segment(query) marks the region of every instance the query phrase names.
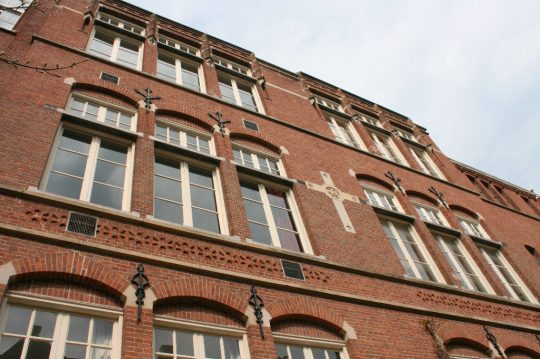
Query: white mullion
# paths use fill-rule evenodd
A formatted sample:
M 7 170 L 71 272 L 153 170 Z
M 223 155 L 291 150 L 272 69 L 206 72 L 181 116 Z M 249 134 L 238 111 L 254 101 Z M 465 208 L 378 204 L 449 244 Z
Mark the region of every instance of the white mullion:
M 115 40 L 114 41 L 113 46 L 110 57 L 110 60 L 116 62 L 119 50 L 120 44 L 121 39 L 117 36 L 115 36 Z
M 69 321 L 70 315 L 62 313 L 57 313 L 55 327 L 51 347 L 51 353 L 53 358 L 58 358 L 62 357 L 65 352 L 65 348 L 67 344 L 67 338 L 69 327 Z
M 303 347 L 304 358 L 307 359 L 313 359 L 313 356 L 312 349 L 308 347 Z
M 224 358 L 225 358 L 224 344 L 224 340 L 223 336 L 219 336 L 219 341 L 221 357 Z
M 249 348 L 248 343 L 248 339 L 247 334 L 243 334 L 241 339 L 239 342 L 240 358 L 245 359 L 250 359 Z
M 446 240 L 442 237 L 438 235 L 438 239 L 441 243 L 448 255 L 449 260 L 453 263 L 457 271 L 461 272 L 461 277 L 464 281 L 467 288 L 467 289 L 474 290 L 474 286 L 470 281 L 465 271 L 465 270 L 459 261 L 456 257 L 456 254 L 451 251 L 448 245 Z M 457 247 L 461 250 L 461 248 Z
M 33 327 L 34 322 L 37 310 L 36 308 L 33 308 L 30 318 L 29 323 L 24 341 L 23 348 L 21 354 L 21 358 L 25 358 L 27 353 L 30 341 L 31 334 L 31 330 Z
M 105 119 L 107 108 L 103 106 L 98 106 L 98 109 L 96 119 L 97 122 L 105 123 Z M 90 102 L 87 102 L 87 106 L 89 103 Z M 119 116 L 120 112 L 119 114 L 116 116 Z M 117 117 L 117 121 L 118 123 L 118 119 Z
M 182 85 L 182 68 L 180 59 L 176 57 L 174 57 L 175 61 L 175 65 L 176 81 L 177 84 Z
M 176 358 L 177 354 L 176 336 L 177 332 L 176 330 L 172 330 L 172 335 L 173 353 L 173 358 Z
M 236 102 L 237 105 L 242 106 L 242 102 L 240 97 L 238 87 L 235 79 L 230 79 L 233 90 L 233 92 Z
M 261 170 L 258 159 L 258 157 L 255 153 L 251 152 L 250 154 L 252 161 L 254 165 L 254 168 L 258 170 Z
M 202 334 L 198 333 L 193 333 L 194 341 L 195 339 L 194 352 L 194 356 L 197 358 L 204 358 L 205 356 L 204 338 Z
M 128 211 L 130 210 L 131 199 L 132 187 L 134 160 L 135 144 L 132 144 L 127 147 L 126 164 L 124 165 L 125 169 L 124 184 L 123 190 L 122 205 L 122 209 Z
M 200 64 L 196 64 L 199 77 L 199 81 L 200 91 L 202 93 L 206 93 L 206 87 L 204 77 L 204 72 L 202 67 Z
M 493 294 L 495 293 L 493 289 L 490 284 L 484 276 L 482 272 L 463 244 L 460 240 L 457 240 L 457 245 L 459 248 L 462 254 L 466 259 L 470 266 L 473 271 L 473 274 L 475 274 L 484 287 L 484 288 L 488 293 Z
M 193 222 L 191 206 L 190 186 L 189 175 L 189 168 L 187 163 L 181 160 L 180 165 L 181 179 L 182 199 L 184 222 L 183 224 L 189 226 L 193 227 Z
M 97 159 L 98 153 L 100 146 L 101 141 L 99 137 L 94 136 L 91 140 L 89 151 L 87 158 L 87 162 L 80 194 L 79 199 L 86 201 L 90 201 L 90 195 L 92 190 L 93 184 L 93 180 L 97 163 Z
M 271 237 L 273 245 L 277 247 L 281 247 L 278 232 L 276 226 L 271 209 L 265 186 L 261 184 L 258 184 L 259 191 L 262 203 L 263 203 L 263 209 L 265 214 Z
M 394 237 L 397 241 L 398 245 L 402 251 L 411 268 L 416 277 L 417 278 L 422 279 L 422 277 L 417 269 L 414 261 L 410 255 L 408 251 L 403 242 L 404 240 L 399 235 L 399 234 L 394 225 L 391 221 L 388 221 L 389 227 Z M 407 230 L 409 230 L 408 227 Z
M 183 147 L 187 148 L 187 133 L 184 131 L 182 131 L 178 129 L 177 128 L 179 135 L 180 146 Z
M 219 223 L 220 233 L 228 235 L 229 233 L 229 229 L 227 220 L 226 211 L 224 200 L 224 195 L 222 190 L 221 181 L 218 168 L 212 170 L 212 175 L 214 191 L 218 217 Z

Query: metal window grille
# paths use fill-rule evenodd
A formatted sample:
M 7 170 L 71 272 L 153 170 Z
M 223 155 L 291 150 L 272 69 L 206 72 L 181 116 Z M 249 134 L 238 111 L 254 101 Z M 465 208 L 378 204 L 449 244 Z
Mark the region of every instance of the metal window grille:
M 89 236 L 95 236 L 97 225 L 97 218 L 95 217 L 84 214 L 74 212 L 70 212 L 68 222 L 66 229 L 69 232 L 77 233 Z
M 119 85 L 119 77 L 116 76 L 105 72 L 101 72 L 100 79 L 110 82 L 117 85 L 118 83 Z
M 254 130 L 255 131 L 259 131 L 259 127 L 257 123 L 251 121 L 245 120 L 243 120 L 244 127 L 248 129 Z
M 304 280 L 304 276 L 301 265 L 300 263 L 283 260 L 281 260 L 281 262 L 284 274 L 287 277 L 295 279 Z

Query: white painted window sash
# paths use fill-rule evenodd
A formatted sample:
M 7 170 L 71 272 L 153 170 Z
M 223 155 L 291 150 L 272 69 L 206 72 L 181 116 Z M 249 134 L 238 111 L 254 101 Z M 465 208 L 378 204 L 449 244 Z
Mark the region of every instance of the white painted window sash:
M 312 349 L 321 349 L 326 351 L 325 355 L 325 359 L 335 359 L 329 356 L 328 352 L 338 352 L 340 356 L 340 359 L 348 359 L 349 357 L 344 342 L 335 340 L 320 339 L 309 337 L 304 337 L 275 333 L 274 337 L 276 340 L 276 345 L 280 345 L 285 347 L 287 352 L 288 358 L 293 358 L 290 346 L 301 347 L 305 359 L 313 359 Z
M 89 104 L 91 104 L 98 107 L 98 112 L 97 116 L 96 121 L 101 123 L 105 123 L 106 113 L 108 109 L 118 112 L 116 120 L 117 125 L 114 127 L 123 130 L 120 126 L 120 117 L 122 113 L 125 115 L 131 115 L 131 119 L 130 130 L 135 132 L 137 128 L 137 113 L 131 109 L 103 102 L 82 94 L 75 93 L 70 96 L 65 112 L 72 113 L 71 108 L 74 102 L 77 100 L 81 102 L 85 102 L 83 109 L 83 113 L 81 116 L 85 117 L 87 113 Z
M 137 59 L 137 63 L 134 69 L 141 70 L 142 68 L 142 58 L 143 48 L 144 44 L 136 40 L 131 39 L 104 28 L 99 27 L 94 27 L 90 40 L 87 47 L 87 52 L 92 53 L 90 50 L 93 42 L 95 38 L 96 32 L 101 32 L 113 37 L 114 37 L 114 42 L 112 46 L 111 54 L 108 59 L 113 62 L 117 63 L 122 66 L 125 66 L 129 68 L 134 68 L 117 62 L 118 54 L 120 46 L 121 40 L 125 41 L 138 46 Z M 99 55 L 95 55 L 101 58 L 105 58 L 106 57 Z
M 414 204 L 414 206 L 420 216 L 422 220 L 440 225 L 443 225 L 449 227 L 449 224 L 443 214 L 438 209 L 424 205 Z
M 345 144 L 360 148 L 366 151 L 366 147 L 353 125 L 348 120 L 344 121 L 339 121 L 334 118 L 334 116 L 326 115 L 327 120 L 331 123 L 332 126 L 330 126 L 336 140 Z M 347 140 L 347 136 L 342 132 L 347 131 L 351 138 Z
M 179 50 L 195 56 L 199 56 L 199 50 L 196 48 L 179 41 L 175 40 L 163 35 L 159 34 L 158 37 L 158 42 L 177 49 Z
M 249 88 L 254 101 L 255 111 L 259 113 L 265 114 L 264 107 L 263 109 L 262 103 L 255 85 L 244 82 L 242 82 L 243 85 Z M 220 76 L 231 81 L 231 85 L 233 92 L 235 101 L 238 106 L 245 108 L 242 103 L 239 91 L 238 84 L 238 80 L 233 77 L 229 76 L 225 76 L 225 75 L 221 73 Z M 250 110 L 252 109 L 247 109 Z
M 175 61 L 175 83 L 179 85 L 184 86 L 183 82 L 182 73 L 182 64 L 187 64 L 196 68 L 198 77 L 199 87 L 199 92 L 206 93 L 205 83 L 204 78 L 204 73 L 201 65 L 191 61 L 185 59 L 180 56 L 167 52 L 165 52 L 165 56 L 172 57 Z M 158 57 L 158 61 L 160 61 Z
M 162 119 L 158 119 L 156 122 L 156 128 L 159 126 L 166 129 L 166 139 L 164 140 L 155 136 L 158 141 L 164 141 L 173 145 L 178 146 L 185 148 L 188 148 L 187 141 L 187 135 L 189 134 L 196 137 L 197 145 L 198 149 L 196 150 L 203 153 L 205 152 L 199 151 L 200 147 L 200 139 L 204 139 L 208 141 L 208 144 L 210 155 L 216 155 L 216 152 L 213 138 L 210 133 L 206 133 L 202 131 L 198 131 L 194 129 L 181 126 L 174 124 Z M 173 143 L 171 135 L 172 129 L 179 133 L 179 144 Z
M 400 204 L 397 200 L 394 195 L 388 192 L 373 188 L 363 184 L 364 191 L 371 205 L 379 207 L 389 209 L 383 204 L 387 204 L 390 208 L 390 210 L 396 211 L 404 214 L 404 211 Z
M 520 288 L 529 301 L 533 303 L 538 304 L 538 300 L 533 295 L 525 284 L 517 274 L 499 249 L 492 248 L 488 249 L 482 246 L 480 249 L 484 257 L 503 285 L 507 290 L 513 299 L 522 301 L 521 300 L 518 295 L 515 291 L 513 287 L 516 286 Z M 491 257 L 491 255 L 496 256 L 510 275 L 511 279 L 515 281 L 516 285 L 511 285 L 501 272 L 498 265 L 495 263 Z
M 103 21 L 108 23 L 119 28 L 132 32 L 138 35 L 144 36 L 145 34 L 145 29 L 141 26 L 132 23 L 108 14 L 100 13 L 98 18 Z M 139 32 L 133 31 L 128 29 L 128 27 L 131 27 L 135 29 L 139 29 L 141 31 Z M 112 24 L 110 20 L 116 21 L 119 25 Z M 109 20 L 105 19 L 107 18 L 111 19 Z
M 467 234 L 478 237 L 486 239 L 490 239 L 489 235 L 487 233 L 483 228 L 480 223 L 479 223 L 475 221 L 459 217 L 458 218 L 458 219 L 462 227 Z
M 422 150 L 418 150 L 408 147 L 413 157 L 424 173 L 428 174 L 435 177 L 444 179 L 444 177 L 438 168 L 426 152 Z M 420 151 L 420 153 L 416 152 Z
M 244 156 L 249 158 L 253 164 L 253 168 L 260 171 L 267 172 L 260 167 L 259 159 L 263 160 L 267 165 L 268 168 L 271 168 L 269 162 L 271 161 L 275 163 L 278 170 L 279 174 L 271 173 L 282 177 L 286 177 L 285 169 L 280 159 L 271 154 L 255 151 L 250 148 L 235 144 L 233 149 L 240 152 L 240 158 L 234 158 L 234 162 L 240 161 L 240 164 L 249 167 L 246 163 Z

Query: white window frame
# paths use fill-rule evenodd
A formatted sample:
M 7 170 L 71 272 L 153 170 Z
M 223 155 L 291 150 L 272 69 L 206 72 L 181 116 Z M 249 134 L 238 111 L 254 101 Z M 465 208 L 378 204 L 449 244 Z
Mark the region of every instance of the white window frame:
M 275 162 L 279 172 L 279 174 L 271 174 L 282 177 L 287 177 L 287 175 L 281 159 L 274 154 L 269 153 L 255 150 L 249 147 L 233 143 L 233 149 L 241 151 L 241 159 L 240 163 L 238 163 L 236 158 L 234 158 L 234 151 L 233 154 L 233 161 L 237 164 L 240 164 L 244 166 L 249 167 L 249 166 L 245 164 L 244 155 L 249 155 L 253 164 L 253 168 L 262 172 L 267 173 L 271 173 L 261 169 L 259 162 L 259 158 L 264 158 L 268 164 L 268 159 Z
M 223 58 L 218 56 L 213 56 L 213 61 L 217 64 L 224 67 L 243 75 L 250 76 L 251 76 L 251 71 L 248 67 L 244 66 L 232 61 Z
M 344 119 L 328 113 L 325 113 L 325 117 L 330 126 L 329 126 L 335 140 L 342 143 L 346 144 L 352 147 L 359 148 L 367 152 L 367 148 L 350 120 Z M 343 133 L 342 127 L 345 127 L 347 131 L 351 134 L 353 144 L 351 145 Z M 332 130 L 332 125 L 337 132 L 337 133 Z
M 216 324 L 205 323 L 191 320 L 182 320 L 160 315 L 154 317 L 153 334 L 152 336 L 153 350 L 152 358 L 156 358 L 156 347 L 154 329 L 165 329 L 167 330 L 191 332 L 196 336 L 194 346 L 194 359 L 204 359 L 204 343 L 202 335 L 206 334 L 230 337 L 238 340 L 241 359 L 250 359 L 250 353 L 248 345 L 248 338 L 245 330 Z M 174 358 L 174 354 L 166 354 L 165 356 Z M 176 342 L 173 339 L 173 346 L 176 346 Z M 222 349 L 222 356 L 225 356 Z M 177 350 L 173 349 L 173 353 Z
M 133 23 L 108 14 L 106 13 L 100 12 L 98 15 L 98 19 L 109 24 L 133 33 L 137 35 L 144 36 L 145 36 L 145 28 L 139 25 L 137 25 Z M 134 31 L 129 29 L 129 27 L 140 30 L 140 32 Z M 112 23 L 112 21 L 117 21 L 118 25 Z M 102 17 L 105 17 L 109 19 L 105 19 Z
M 442 173 L 436 165 L 431 159 L 427 152 L 425 150 L 418 148 L 414 148 L 411 146 L 407 146 L 410 151 L 412 156 L 415 160 L 424 173 L 438 178 L 445 179 L 444 175 Z
M 331 100 L 321 96 L 316 95 L 312 95 L 315 102 L 316 103 L 330 109 L 344 113 L 343 107 L 337 102 Z
M 517 285 L 523 292 L 527 298 L 529 302 L 536 304 L 540 303 L 538 301 L 507 260 L 500 249 L 496 248 L 479 245 L 479 248 L 492 270 L 496 275 L 507 291 L 510 295 L 512 299 L 519 301 L 523 301 L 516 293 L 512 287 Z M 495 255 L 503 265 L 503 266 L 508 272 L 510 276 L 516 283 L 516 285 L 510 284 L 498 268 L 498 267 L 493 261 L 488 252 L 489 251 Z
M 124 67 L 138 70 L 142 70 L 142 66 L 144 49 L 144 43 L 142 42 L 120 34 L 100 26 L 94 26 L 93 30 L 86 48 L 86 52 L 100 58 L 108 60 L 117 64 Z M 133 44 L 133 45 L 138 44 L 139 47 L 138 52 L 138 58 L 137 65 L 135 68 L 118 62 L 117 59 L 121 40 L 124 40 Z M 106 34 L 115 38 L 112 49 L 110 57 L 106 57 L 102 55 L 97 54 L 91 51 L 91 46 L 94 39 L 97 31 L 106 33 Z
M 401 205 L 395 196 L 391 192 L 380 189 L 366 184 L 361 184 L 362 187 L 370 205 L 381 208 L 401 213 L 405 213 Z M 377 202 L 373 202 L 368 192 L 373 193 L 376 198 Z M 385 207 L 382 203 L 386 202 L 390 208 Z M 396 209 L 391 208 L 396 206 Z
M 123 139 L 75 125 L 63 123 L 58 128 L 40 186 L 40 191 L 46 192 L 45 190 L 49 181 L 49 177 L 63 132 L 66 129 L 92 137 L 80 194 L 78 199 L 96 206 L 116 210 L 117 209 L 90 202 L 91 193 L 95 172 L 101 140 L 103 139 L 126 146 L 127 150 L 126 169 L 124 181 L 124 191 L 122 201 L 122 211 L 130 211 L 132 188 L 132 180 L 133 176 L 135 144 L 131 141 Z
M 16 15 L 17 19 L 10 27 L 6 27 L 0 26 L 0 27 L 8 30 L 12 30 L 17 24 L 27 8 L 28 8 L 34 0 L 0 0 L 0 13 L 4 12 Z M 2 20 L 0 23 L 4 23 L 9 24 L 9 21 Z
M 24 294 L 7 293 L 2 302 L 0 314 L 0 333 L 4 333 L 7 317 L 8 308 L 13 305 L 18 306 L 23 306 L 33 310 L 55 311 L 58 315 L 55 325 L 55 331 L 52 340 L 51 352 L 49 357 L 53 359 L 62 357 L 67 339 L 68 329 L 68 321 L 69 315 L 78 315 L 102 319 L 108 319 L 114 321 L 113 325 L 111 359 L 121 359 L 123 313 L 121 310 L 107 309 L 102 306 L 90 304 L 80 304 L 62 300 L 50 298 L 39 298 Z M 27 342 L 25 339 L 25 347 L 27 348 Z
M 422 221 L 444 226 L 451 227 L 445 217 L 438 208 L 424 204 L 413 202 L 415 208 Z
M 156 61 L 160 62 L 159 57 L 159 52 L 164 53 L 164 55 L 173 58 L 175 61 L 175 83 L 169 80 L 162 77 L 157 77 L 163 80 L 177 84 L 192 90 L 197 91 L 189 87 L 183 85 L 182 74 L 182 63 L 185 63 L 196 68 L 199 82 L 199 86 L 200 90 L 198 92 L 202 93 L 206 93 L 206 89 L 205 85 L 203 68 L 201 64 L 190 60 L 182 56 L 162 49 L 158 49 L 158 57 Z M 156 76 L 158 76 L 157 67 L 156 69 Z
M 448 248 L 446 241 L 454 241 L 460 252 L 460 254 L 471 268 L 473 272 L 472 274 L 476 276 L 484 287 L 482 292 L 490 294 L 495 294 L 495 292 L 485 277 L 480 269 L 463 244 L 461 240 L 436 233 L 434 233 L 435 240 L 439 243 L 443 251 L 447 253 L 446 259 L 452 262 L 452 269 L 457 268 L 462 271 L 462 267 L 458 260 L 455 258 L 455 254 Z M 462 276 L 463 277 L 458 278 L 461 283 L 461 278 L 466 282 L 464 288 L 472 291 L 476 291 L 470 280 L 468 275 L 462 272 Z
M 368 131 L 373 142 L 378 151 L 380 156 L 392 162 L 400 164 L 406 166 L 410 166 L 406 160 L 401 153 L 395 144 L 390 136 L 380 133 L 376 131 Z M 388 148 L 394 152 L 395 156 L 391 153 L 390 153 Z
M 356 115 L 361 122 L 363 122 L 376 126 L 380 128 L 383 128 L 382 124 L 380 122 L 377 118 L 363 114 L 364 113 L 356 113 Z
M 183 126 L 172 122 L 162 118 L 157 117 L 155 127 L 159 125 L 167 129 L 167 137 L 166 142 L 157 136 L 155 131 L 153 138 L 157 141 L 169 143 L 175 146 L 179 146 L 171 141 L 170 133 L 171 129 L 173 129 L 179 132 L 180 147 L 189 149 L 187 143 L 187 136 L 188 134 L 202 138 L 208 140 L 209 146 L 210 155 L 216 156 L 216 150 L 213 135 L 207 132 L 206 132 L 186 126 Z M 204 152 L 197 150 L 191 150 L 198 152 L 205 154 Z M 199 142 L 197 139 L 197 143 Z
M 176 49 L 191 55 L 199 57 L 200 55 L 200 50 L 195 47 L 188 45 L 183 42 L 176 40 L 164 35 L 160 34 L 158 34 L 158 42 L 165 45 Z
M 459 216 L 457 217 L 461 227 L 467 235 L 471 235 L 471 236 L 484 239 L 491 240 L 491 239 L 481 224 L 477 221 L 468 218 L 460 217 Z
M 247 175 L 243 175 L 238 179 L 242 182 L 247 182 L 253 185 L 257 185 L 263 206 L 263 208 L 269 229 L 273 247 L 282 248 L 280 243 L 277 229 L 265 187 L 275 188 L 277 190 L 284 192 L 295 224 L 303 251 L 302 253 L 313 254 L 313 250 L 297 204 L 294 197 L 292 189 L 284 186 L 280 186 L 268 181 L 255 177 Z M 252 243 L 263 245 L 263 244 L 248 238 L 247 240 Z M 243 196 L 241 201 L 244 201 Z M 289 249 L 283 248 L 285 250 Z
M 407 139 L 418 143 L 418 141 L 415 136 L 411 133 L 403 130 L 397 129 L 395 130 L 399 136 Z
M 87 107 L 89 102 L 99 107 L 97 116 L 96 121 L 107 125 L 108 126 L 116 128 L 120 130 L 127 131 L 119 126 L 119 123 L 117 126 L 113 126 L 106 124 L 105 120 L 107 109 L 109 109 L 129 115 L 132 117 L 130 130 L 128 131 L 136 132 L 137 128 L 137 112 L 132 109 L 114 104 L 105 102 L 86 95 L 74 92 L 76 93 L 71 93 L 70 97 L 66 106 L 65 112 L 72 114 L 77 117 L 81 116 L 71 111 L 71 106 L 75 99 L 87 102 L 84 107 L 83 113 L 86 113 Z M 82 119 L 84 118 L 92 122 L 95 122 L 88 118 L 83 115 Z
M 180 167 L 182 202 L 183 224 L 172 222 L 152 216 L 147 216 L 156 220 L 176 225 L 187 226 L 193 228 L 192 204 L 191 197 L 189 175 L 189 166 L 204 169 L 212 172 L 212 178 L 214 189 L 219 229 L 221 234 L 229 235 L 229 228 L 227 220 L 224 197 L 219 170 L 216 166 L 205 162 L 196 160 L 180 155 L 174 154 L 165 150 L 156 150 L 154 157 L 154 164 L 157 156 L 158 157 L 175 161 L 180 161 Z M 200 231 L 205 229 L 196 229 Z M 153 214 L 155 209 L 153 207 Z M 153 201 L 155 196 L 153 195 Z
M 243 81 L 227 74 L 218 71 L 218 87 L 220 82 L 219 77 L 225 78 L 231 81 L 231 84 L 236 103 L 235 104 L 247 110 L 254 111 L 243 106 L 238 88 L 238 83 L 242 84 L 242 85 L 250 88 L 255 104 L 256 109 L 255 112 L 265 114 L 265 111 L 262 105 L 262 102 L 260 98 L 255 84 L 250 83 L 246 81 Z M 230 102 L 223 100 L 223 96 L 224 95 L 220 94 L 222 100 L 230 104 Z
M 423 279 L 420 273 L 416 267 L 415 262 L 412 258 L 409 252 L 405 246 L 395 227 L 394 222 L 407 226 L 407 229 L 414 240 L 424 258 L 425 262 L 431 270 L 435 278 L 435 282 L 446 284 L 445 280 L 434 261 L 414 227 L 414 226 L 409 223 L 403 222 L 387 216 L 381 216 L 379 220 L 387 222 L 392 233 L 405 258 L 413 272 L 415 276 L 415 279 L 429 281 L 429 279 Z M 406 273 L 403 276 L 408 277 Z M 399 256 L 397 260 L 400 260 Z M 392 240 L 388 238 L 389 241 Z
M 346 348 L 346 344 L 344 341 L 328 339 L 313 338 L 287 334 L 273 333 L 273 337 L 276 345 L 292 346 L 303 347 L 303 352 L 305 359 L 313 359 L 313 355 L 310 349 L 311 348 L 321 349 L 340 353 L 340 359 L 350 359 Z M 292 357 L 289 348 L 287 350 L 290 359 Z M 333 358 L 326 358 L 329 359 L 335 359 Z

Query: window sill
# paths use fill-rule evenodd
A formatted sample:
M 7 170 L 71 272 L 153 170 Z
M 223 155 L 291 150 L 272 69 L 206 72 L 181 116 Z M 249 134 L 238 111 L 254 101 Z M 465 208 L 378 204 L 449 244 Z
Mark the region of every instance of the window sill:
M 157 42 L 157 44 L 158 48 L 174 53 L 174 54 L 202 64 L 204 61 L 202 58 L 192 54 L 184 52 L 174 47 L 169 46 L 165 44 Z
M 263 179 L 270 182 L 279 184 L 291 188 L 297 180 L 287 178 L 272 174 L 262 171 L 241 165 L 233 161 L 230 161 L 235 164 L 238 172 L 260 179 Z
M 334 109 L 321 104 L 315 103 L 322 111 L 330 113 L 340 117 L 345 118 L 352 121 L 352 116 L 348 114 Z
M 2 32 L 12 35 L 17 35 L 17 31 L 15 30 L 8 29 L 1 27 L 0 28 L 0 32 Z
M 459 238 L 462 234 L 460 231 L 453 228 L 431 222 L 423 221 L 427 227 L 431 230 L 445 234 L 451 235 L 451 236 Z
M 404 142 L 410 145 L 415 146 L 423 150 L 426 150 L 426 145 L 420 143 L 407 138 L 402 136 L 399 136 L 403 142 Z
M 100 132 L 107 133 L 119 137 L 126 138 L 133 141 L 138 137 L 138 133 L 131 131 L 124 130 L 117 128 L 109 126 L 103 123 L 93 121 L 64 112 L 63 113 L 61 119 L 62 121 L 85 127 L 91 129 L 96 130 Z
M 392 132 L 386 129 L 381 127 L 364 121 L 360 121 L 364 126 L 368 128 L 383 134 L 390 137 L 392 134 Z
M 112 25 L 99 19 L 95 19 L 94 22 L 95 25 L 106 28 L 112 31 L 120 34 L 126 36 L 133 38 L 144 43 L 146 39 L 146 37 L 142 35 L 137 34 L 119 27 Z
M 408 215 L 404 213 L 398 212 L 380 207 L 372 205 L 371 206 L 376 213 L 382 215 L 404 221 L 409 223 L 412 224 L 415 222 L 415 217 Z
M 253 83 L 254 85 L 257 81 L 256 79 L 248 75 L 243 74 L 223 66 L 216 63 L 214 63 L 216 70 L 220 71 L 225 72 L 230 75 L 244 80 Z
M 488 246 L 498 248 L 496 249 L 500 249 L 503 247 L 503 243 L 489 239 L 483 238 L 469 234 L 467 234 L 472 240 L 480 244 Z
M 191 159 L 195 159 L 200 161 L 209 162 L 214 164 L 219 165 L 223 158 L 214 156 L 209 154 L 206 154 L 199 152 L 183 147 L 174 145 L 160 140 L 154 139 L 154 144 L 156 148 L 160 148 L 177 154 L 182 155 Z

